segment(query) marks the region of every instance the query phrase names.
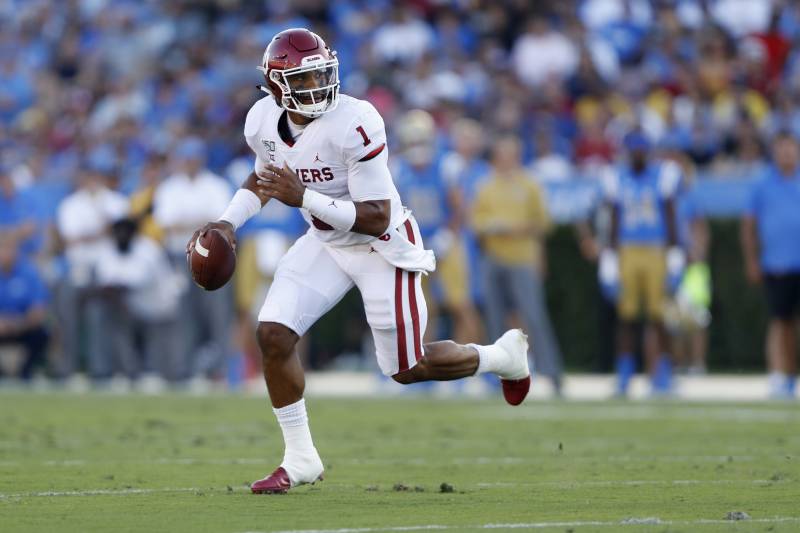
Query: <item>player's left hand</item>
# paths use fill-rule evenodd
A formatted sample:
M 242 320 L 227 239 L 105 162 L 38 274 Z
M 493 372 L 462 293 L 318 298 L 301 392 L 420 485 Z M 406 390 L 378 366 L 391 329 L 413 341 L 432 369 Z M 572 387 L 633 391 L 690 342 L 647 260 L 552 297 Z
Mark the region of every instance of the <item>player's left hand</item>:
M 666 257 L 667 275 L 667 283 L 669 292 L 673 294 L 677 291 L 681 283 L 686 265 L 686 255 L 683 249 L 677 246 L 672 246 L 667 251 Z
M 296 173 L 285 163 L 283 168 L 268 164 L 266 165 L 265 170 L 260 170 L 257 174 L 257 185 L 267 194 L 271 197 L 276 199 L 289 206 L 301 208 L 305 189 Z

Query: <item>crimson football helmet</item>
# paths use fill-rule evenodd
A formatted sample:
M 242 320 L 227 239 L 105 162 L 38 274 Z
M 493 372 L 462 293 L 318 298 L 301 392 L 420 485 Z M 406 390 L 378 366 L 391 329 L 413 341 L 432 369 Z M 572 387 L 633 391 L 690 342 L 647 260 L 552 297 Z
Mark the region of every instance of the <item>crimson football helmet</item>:
M 331 50 L 320 36 L 304 28 L 295 28 L 281 31 L 274 37 L 265 50 L 259 70 L 263 72 L 267 85 L 260 88 L 273 95 L 277 103 L 286 109 L 308 117 L 317 117 L 336 108 L 339 95 L 338 61 L 335 51 Z

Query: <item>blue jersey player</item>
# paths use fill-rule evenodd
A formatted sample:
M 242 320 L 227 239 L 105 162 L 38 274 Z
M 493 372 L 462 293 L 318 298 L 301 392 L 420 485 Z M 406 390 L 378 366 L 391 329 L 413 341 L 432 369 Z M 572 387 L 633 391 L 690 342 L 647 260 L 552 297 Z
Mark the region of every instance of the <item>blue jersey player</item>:
M 604 180 L 604 193 L 612 212 L 610 247 L 602 252 L 600 261 L 601 279 L 606 282 L 619 280 L 618 313 L 619 319 L 617 368 L 618 376 L 618 395 L 625 395 L 635 368 L 633 353 L 634 331 L 633 325 L 643 310 L 648 327 L 656 332 L 656 348 L 648 351 L 647 365 L 654 393 L 668 393 L 671 386 L 671 359 L 667 352 L 667 339 L 663 319 L 666 289 L 670 280 L 678 279 L 685 263 L 685 254 L 678 245 L 675 212 L 675 198 L 681 178 L 679 167 L 674 162 L 660 162 L 649 159 L 650 143 L 642 133 L 634 130 L 625 137 L 624 144 L 629 156 L 627 164 L 608 173 Z

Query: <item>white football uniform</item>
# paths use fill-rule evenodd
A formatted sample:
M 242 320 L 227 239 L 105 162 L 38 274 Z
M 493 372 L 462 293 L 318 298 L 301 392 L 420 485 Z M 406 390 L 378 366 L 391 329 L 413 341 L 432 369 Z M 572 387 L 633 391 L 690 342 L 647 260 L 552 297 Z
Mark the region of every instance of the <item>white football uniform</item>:
M 420 273 L 397 269 L 369 245 L 376 237 L 357 233 L 336 230 L 301 208 L 302 214 L 311 229 L 299 238 L 280 261 L 272 284 L 259 315 L 259 322 L 280 322 L 301 336 L 354 286 L 358 287 L 364 302 L 367 319 L 373 333 L 379 365 L 384 374 L 391 375 L 412 368 L 423 355 L 422 340 L 427 322 L 427 308 L 421 288 Z M 342 94 L 336 109 L 317 118 L 306 126 L 299 137 L 292 143 L 285 112 L 269 95 L 255 103 L 247 115 L 244 132 L 248 144 L 256 155 L 255 171 L 259 171 L 268 163 L 278 166 L 286 164 L 295 171 L 306 187 L 336 199 L 356 201 L 389 200 L 391 204 L 390 228 L 400 228 L 401 234 L 417 247 L 423 247 L 416 221 L 403 206 L 386 164 L 388 155 L 383 119 L 371 104 Z M 370 167 L 382 161 L 380 173 L 359 172 L 359 165 L 371 160 Z

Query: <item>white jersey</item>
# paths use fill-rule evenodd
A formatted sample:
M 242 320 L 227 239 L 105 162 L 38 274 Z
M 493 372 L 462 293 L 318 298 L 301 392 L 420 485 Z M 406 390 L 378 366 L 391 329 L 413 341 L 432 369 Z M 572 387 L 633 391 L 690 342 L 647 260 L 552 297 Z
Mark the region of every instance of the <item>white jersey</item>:
M 244 133 L 247 143 L 256 155 L 255 172 L 262 170 L 267 163 L 281 167 L 286 163 L 295 171 L 306 187 L 335 199 L 355 201 L 391 200 L 390 229 L 400 226 L 408 216 L 402 206 L 399 195 L 388 171 L 379 176 L 366 176 L 353 170 L 360 161 L 380 158 L 386 165 L 387 157 L 386 134 L 382 117 L 369 102 L 341 94 L 336 109 L 317 118 L 307 125 L 295 142 L 287 141 L 288 117 L 271 95 L 256 102 L 249 111 L 245 122 Z M 329 245 L 347 246 L 371 242 L 375 237 L 357 233 L 332 229 L 329 225 L 314 217 L 306 209 L 301 209 L 302 215 L 311 227 L 310 234 Z

